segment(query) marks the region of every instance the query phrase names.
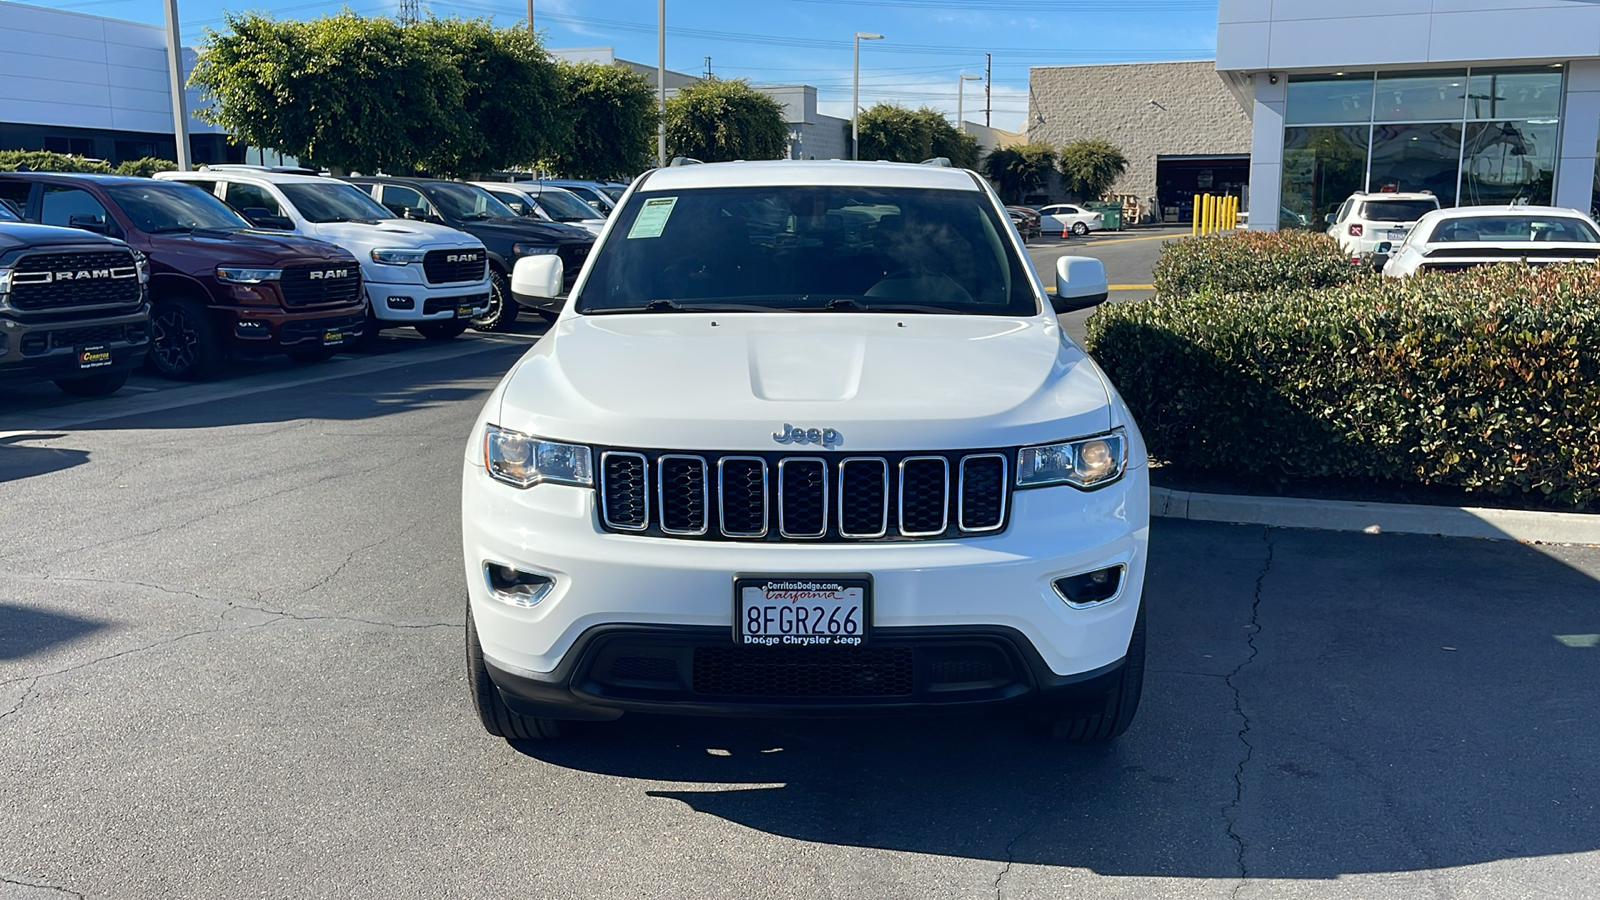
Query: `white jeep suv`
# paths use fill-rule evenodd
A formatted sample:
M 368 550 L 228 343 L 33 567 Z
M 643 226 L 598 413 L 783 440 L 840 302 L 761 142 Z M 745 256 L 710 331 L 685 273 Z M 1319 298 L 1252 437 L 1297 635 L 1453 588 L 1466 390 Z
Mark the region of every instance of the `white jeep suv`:
M 1064 257 L 1048 296 L 996 194 L 972 172 L 928 165 L 777 161 L 686 165 L 647 172 L 625 195 L 555 325 L 492 391 L 467 442 L 463 474 L 463 535 L 467 590 L 467 660 L 473 698 L 486 730 L 510 738 L 554 737 L 562 720 L 607 720 L 629 711 L 752 716 L 868 714 L 1008 707 L 1050 722 L 1065 740 L 1107 741 L 1129 727 L 1142 687 L 1149 490 L 1145 447 L 1128 409 L 1093 361 L 1062 330 L 1056 314 L 1104 300 L 1105 271 L 1097 260 Z M 518 262 L 512 289 L 536 295 L 560 291 L 560 260 L 534 256 Z
M 1439 201 L 1433 193 L 1401 193 L 1357 192 L 1347 199 L 1336 212 L 1325 217 L 1329 226 L 1327 234 L 1335 239 L 1348 258 L 1357 263 L 1369 260 L 1381 243 L 1400 244 L 1424 215 L 1439 208 Z
M 219 165 L 186 172 L 162 172 L 155 178 L 193 184 L 215 194 L 260 228 L 285 231 L 335 244 L 349 251 L 360 262 L 369 308 L 367 337 L 375 336 L 381 326 L 412 325 L 428 339 L 445 340 L 463 333 L 474 316 L 485 314 L 490 304 L 488 255 L 481 241 L 466 233 L 439 224 L 399 219 L 361 190 L 342 181 L 317 175 L 282 172 L 254 166 Z

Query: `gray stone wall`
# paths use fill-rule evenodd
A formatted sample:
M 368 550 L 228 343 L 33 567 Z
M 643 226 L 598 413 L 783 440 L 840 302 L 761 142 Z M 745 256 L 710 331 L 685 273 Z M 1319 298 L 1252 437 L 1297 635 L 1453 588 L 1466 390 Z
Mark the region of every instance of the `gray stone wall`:
M 1119 147 L 1128 160 L 1128 169 L 1111 193 L 1136 195 L 1144 206 L 1156 193 L 1156 158 L 1160 155 L 1248 154 L 1251 149 L 1251 123 L 1243 108 L 1210 61 L 1077 66 L 1032 67 L 1030 71 L 1030 112 L 1027 122 L 1029 139 L 1058 146 L 1080 139 L 1104 139 Z M 1062 199 L 1056 179 L 1052 179 L 1052 199 Z

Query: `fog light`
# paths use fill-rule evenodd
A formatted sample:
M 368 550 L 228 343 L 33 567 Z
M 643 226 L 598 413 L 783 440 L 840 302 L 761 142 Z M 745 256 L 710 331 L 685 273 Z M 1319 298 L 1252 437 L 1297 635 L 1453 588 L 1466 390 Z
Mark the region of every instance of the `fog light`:
M 415 305 L 414 299 L 410 297 L 400 296 L 391 296 L 386 299 L 386 304 L 390 309 L 399 310 L 409 310 L 414 309 Z
M 1057 593 L 1073 608 L 1087 608 L 1114 599 L 1120 592 L 1124 574 L 1124 566 L 1118 565 L 1085 573 L 1056 579 L 1052 583 Z
M 148 338 L 147 330 L 143 324 L 128 326 L 125 337 L 126 341 L 131 344 L 142 344 L 147 342 Z
M 528 608 L 535 606 L 553 589 L 554 581 L 551 576 L 519 570 L 499 563 L 485 562 L 485 575 L 491 596 L 495 599 L 513 606 Z
M 35 332 L 24 335 L 20 343 L 22 355 L 29 356 L 45 353 L 49 348 L 48 333 Z
M 270 338 L 271 327 L 269 322 L 261 320 L 240 319 L 235 324 L 235 335 L 242 338 Z

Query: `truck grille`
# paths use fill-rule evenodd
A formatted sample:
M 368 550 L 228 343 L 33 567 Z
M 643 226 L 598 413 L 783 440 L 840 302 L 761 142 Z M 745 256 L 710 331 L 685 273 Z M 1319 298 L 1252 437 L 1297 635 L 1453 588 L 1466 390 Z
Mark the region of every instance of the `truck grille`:
M 482 250 L 432 250 L 425 255 L 423 265 L 426 280 L 431 284 L 478 282 L 487 278 L 487 252 Z
M 1015 454 L 1010 450 L 847 456 L 813 456 L 770 453 L 729 454 L 611 449 L 600 451 L 599 488 L 602 527 L 607 531 L 689 539 L 840 542 L 951 539 L 994 533 L 1006 527 L 1011 487 L 1008 462 Z
M 592 243 L 566 243 L 558 246 L 557 253 L 563 264 L 564 270 L 564 288 L 570 288 L 574 282 L 592 247 Z
M 22 256 L 15 262 L 10 303 L 18 310 L 57 310 L 66 308 L 105 305 L 136 305 L 142 302 L 142 292 L 135 260 L 130 250 L 123 249 L 70 252 L 35 253 Z
M 358 264 L 351 262 L 319 265 L 295 265 L 284 268 L 279 285 L 287 306 L 304 306 L 354 303 L 361 297 L 361 283 Z

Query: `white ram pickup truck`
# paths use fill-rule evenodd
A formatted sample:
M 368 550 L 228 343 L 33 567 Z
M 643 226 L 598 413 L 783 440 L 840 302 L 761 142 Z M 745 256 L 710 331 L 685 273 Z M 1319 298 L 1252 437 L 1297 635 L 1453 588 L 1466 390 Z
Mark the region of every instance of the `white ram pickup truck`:
M 158 173 L 155 178 L 193 184 L 215 194 L 259 228 L 289 232 L 341 246 L 359 260 L 369 308 L 365 338 L 374 338 L 382 327 L 411 325 L 428 339 L 445 340 L 458 336 L 491 305 L 488 256 L 481 240 L 458 230 L 434 223 L 399 219 L 358 188 L 334 178 L 241 165 L 217 165 L 195 171 Z
M 466 654 L 473 701 L 488 732 L 513 739 L 556 737 L 564 720 L 610 720 L 628 711 L 735 716 L 815 716 L 1007 709 L 1047 722 L 1061 739 L 1108 741 L 1128 728 L 1140 698 L 1145 644 L 1142 603 L 1150 497 L 1145 446 L 1127 407 L 1092 360 L 1063 332 L 1056 315 L 1105 300 L 1105 271 L 1097 260 L 1063 258 L 1048 294 L 996 194 L 972 172 L 933 165 L 779 161 L 672 166 L 645 174 L 624 197 L 556 323 L 491 393 L 466 443 L 462 515 L 468 604 Z M 554 296 L 563 283 L 557 258 L 520 259 L 512 290 Z

